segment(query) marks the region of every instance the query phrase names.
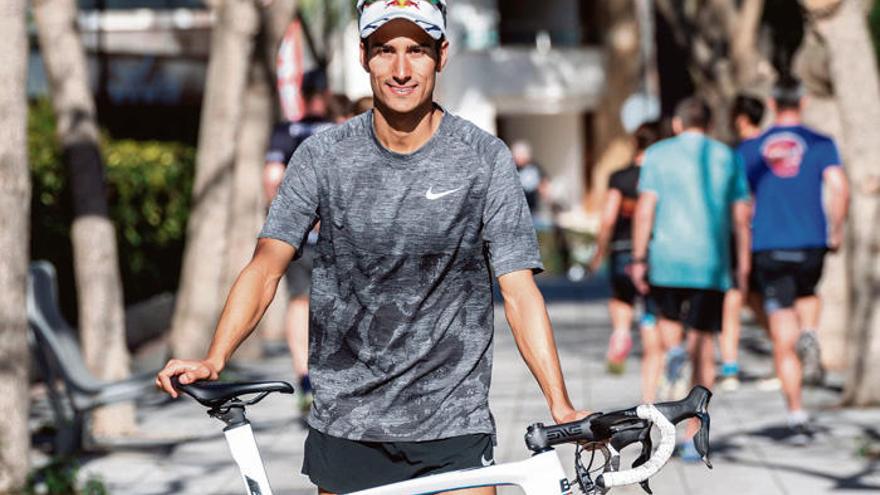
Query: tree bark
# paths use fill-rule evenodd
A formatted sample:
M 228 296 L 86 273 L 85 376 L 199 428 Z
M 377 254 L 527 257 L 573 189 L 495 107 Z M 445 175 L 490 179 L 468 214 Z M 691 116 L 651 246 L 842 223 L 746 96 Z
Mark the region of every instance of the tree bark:
M 263 206 L 262 170 L 272 122 L 273 93 L 266 65 L 255 57 L 250 69 L 250 76 L 244 99 L 244 112 L 239 133 L 233 182 L 230 218 L 230 227 L 227 232 L 229 246 L 228 261 L 225 265 L 226 269 L 224 288 L 230 288 L 238 275 L 251 258 L 256 244 L 256 238 L 260 230 L 264 219 Z M 236 353 L 236 359 L 255 359 L 262 355 L 259 334 L 252 336 L 242 344 Z
M 230 226 L 230 203 L 232 199 L 232 181 L 235 165 L 237 140 L 255 35 L 259 28 L 259 13 L 253 0 L 225 0 L 216 2 L 216 23 L 213 30 L 211 50 L 199 136 L 192 210 L 188 225 L 187 238 L 178 300 L 173 321 L 170 341 L 173 355 L 180 358 L 201 358 L 206 351 L 223 303 L 227 256 L 227 230 Z
M 77 9 L 75 0 L 35 0 L 33 6 L 39 41 L 49 83 L 63 160 L 69 174 L 72 188 L 74 220 L 71 232 L 78 301 L 80 338 L 86 364 L 97 377 L 106 380 L 119 380 L 128 377 L 130 358 L 126 347 L 122 288 L 118 262 L 115 228 L 109 218 L 104 173 L 104 166 L 99 147 L 95 107 L 89 84 L 85 54 L 75 26 Z M 133 403 L 122 403 L 96 410 L 92 416 L 92 433 L 94 437 L 117 436 L 131 433 L 136 429 Z
M 599 2 L 603 23 L 608 27 L 604 41 L 604 50 L 607 82 L 604 95 L 595 113 L 594 121 L 595 157 L 595 167 L 592 173 L 592 186 L 585 198 L 584 208 L 588 211 L 599 211 L 607 188 L 608 176 L 617 169 L 626 165 L 633 155 L 633 147 L 620 119 L 620 110 L 627 98 L 640 89 L 640 35 L 635 3 L 631 0 Z
M 738 91 L 754 86 L 759 81 L 761 56 L 757 46 L 757 36 L 764 4 L 764 0 L 745 0 L 741 2 L 730 0 L 713 0 L 706 2 L 679 2 L 672 0 L 657 0 L 657 11 L 672 26 L 678 44 L 689 51 L 689 74 L 699 95 L 704 98 L 713 111 L 713 134 L 725 141 L 732 141 L 729 119 L 730 105 Z
M 238 147 L 234 178 L 231 227 L 229 231 L 230 252 L 226 284 L 230 285 L 251 257 L 256 243 L 256 237 L 265 218 L 266 200 L 263 195 L 262 178 L 265 152 L 273 124 L 281 115 L 275 84 L 276 78 L 275 67 L 278 48 L 295 11 L 295 0 L 275 0 L 262 11 L 262 26 L 254 54 L 245 99 L 244 115 L 238 139 Z M 287 300 L 285 287 L 279 286 L 278 295 L 267 310 L 256 331 L 256 336 L 247 340 L 235 355 L 239 358 L 253 358 L 260 355 L 263 340 L 283 340 Z
M 876 130 L 880 122 L 880 77 L 862 5 L 859 0 L 844 0 L 827 15 L 816 19 L 817 28 L 826 41 L 833 88 L 840 110 L 842 125 L 846 138 L 843 148 L 844 160 L 853 187 L 848 244 L 850 259 L 851 302 L 850 307 L 851 319 L 850 370 L 844 394 L 844 403 L 861 406 L 880 403 L 880 305 L 876 304 L 880 296 L 880 228 L 880 195 L 877 190 L 880 179 L 877 164 L 880 159 L 880 140 L 876 140 Z
M 28 424 L 28 371 L 29 353 L 27 345 L 26 282 L 28 261 L 29 231 L 30 179 L 27 154 L 27 106 L 26 83 L 28 43 L 26 31 L 26 2 L 22 0 L 0 0 L 0 32 L 4 33 L 4 41 L 0 45 L 0 106 L 0 183 L 0 254 L 0 321 L 0 493 L 13 492 L 24 484 L 28 472 L 30 439 Z

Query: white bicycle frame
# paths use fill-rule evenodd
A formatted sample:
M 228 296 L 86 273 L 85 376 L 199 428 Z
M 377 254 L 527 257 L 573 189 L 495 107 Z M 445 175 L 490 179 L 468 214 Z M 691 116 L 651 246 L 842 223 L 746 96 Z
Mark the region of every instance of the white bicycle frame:
M 521 461 L 432 475 L 352 493 L 348 495 L 426 495 L 447 491 L 486 486 L 514 485 L 520 487 L 526 495 L 572 495 L 572 489 L 555 450 L 551 449 Z M 671 456 L 675 440 L 675 426 L 652 405 L 642 405 L 637 408 L 637 417 L 653 422 L 660 430 L 661 438 L 660 444 L 649 460 L 640 466 L 626 471 L 605 473 L 597 477 L 597 484 L 608 488 L 637 483 L 647 479 L 661 469 Z M 247 422 L 224 430 L 229 449 L 240 470 L 248 495 L 271 495 L 272 493 L 260 454 L 250 424 Z

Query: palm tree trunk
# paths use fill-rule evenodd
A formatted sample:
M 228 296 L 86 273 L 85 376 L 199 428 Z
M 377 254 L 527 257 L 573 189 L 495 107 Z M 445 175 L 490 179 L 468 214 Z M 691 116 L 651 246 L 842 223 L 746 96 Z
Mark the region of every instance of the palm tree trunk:
M 27 106 L 26 83 L 28 45 L 25 20 L 26 4 L 25 0 L 0 0 L 0 32 L 4 33 L 4 42 L 0 44 L 0 94 L 0 168 L 0 254 L 0 321 L 0 423 L 0 493 L 13 492 L 24 484 L 28 470 L 30 439 L 28 424 L 28 361 L 26 305 L 26 278 L 27 274 L 30 191 L 30 181 L 27 156 Z
M 85 54 L 75 26 L 77 9 L 75 0 L 34 0 L 33 7 L 41 50 L 49 82 L 63 159 L 72 185 L 74 219 L 71 234 L 78 301 L 80 338 L 85 361 L 94 374 L 103 380 L 119 380 L 128 377 L 130 357 L 126 346 L 122 289 L 118 261 L 115 228 L 109 218 L 104 173 L 104 166 L 99 147 L 95 107 L 89 84 Z M 97 409 L 92 417 L 92 434 L 97 437 L 116 436 L 133 432 L 135 428 L 134 404 L 124 403 Z
M 232 200 L 232 183 L 236 159 L 236 146 L 244 105 L 244 98 L 255 37 L 259 27 L 259 13 L 254 0 L 223 0 L 216 3 L 216 22 L 212 34 L 212 41 L 197 153 L 196 174 L 193 192 L 193 207 L 188 226 L 187 237 L 178 301 L 172 324 L 171 349 L 174 357 L 187 358 L 202 357 L 206 351 L 226 293 L 226 273 L 228 245 L 227 231 L 231 226 L 229 205 Z

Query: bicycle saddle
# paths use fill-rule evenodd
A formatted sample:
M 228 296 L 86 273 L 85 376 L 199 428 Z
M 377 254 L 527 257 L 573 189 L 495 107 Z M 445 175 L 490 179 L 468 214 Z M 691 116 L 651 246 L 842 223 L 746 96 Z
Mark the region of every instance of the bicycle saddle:
M 172 377 L 172 383 L 175 388 L 188 395 L 204 406 L 210 408 L 217 408 L 243 395 L 260 394 L 256 399 L 245 403 L 249 405 L 255 403 L 270 393 L 277 392 L 288 394 L 294 393 L 293 386 L 287 382 L 279 381 L 244 382 L 228 383 L 203 381 L 185 385 L 180 383 L 178 377 Z

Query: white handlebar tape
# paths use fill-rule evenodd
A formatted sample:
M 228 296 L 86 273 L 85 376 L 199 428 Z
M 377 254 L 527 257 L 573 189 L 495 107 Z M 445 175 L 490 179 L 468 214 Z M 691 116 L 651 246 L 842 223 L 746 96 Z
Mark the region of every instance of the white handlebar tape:
M 633 469 L 617 472 L 604 473 L 597 478 L 597 482 L 599 482 L 607 488 L 639 483 L 649 478 L 658 472 L 670 458 L 674 450 L 676 433 L 675 426 L 655 407 L 649 404 L 637 406 L 636 413 L 639 418 L 650 421 L 657 426 L 661 434 L 661 439 L 658 447 L 651 457 L 643 464 Z

